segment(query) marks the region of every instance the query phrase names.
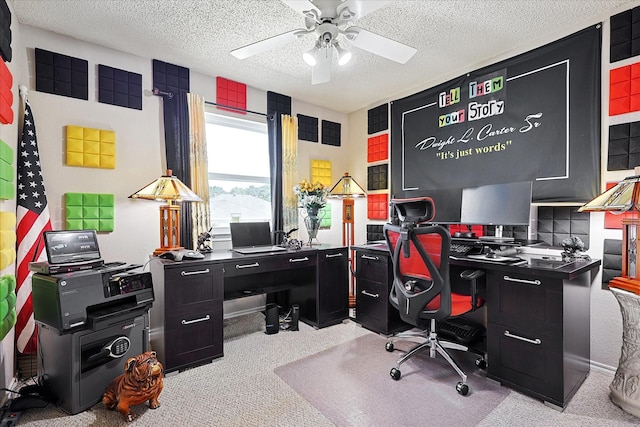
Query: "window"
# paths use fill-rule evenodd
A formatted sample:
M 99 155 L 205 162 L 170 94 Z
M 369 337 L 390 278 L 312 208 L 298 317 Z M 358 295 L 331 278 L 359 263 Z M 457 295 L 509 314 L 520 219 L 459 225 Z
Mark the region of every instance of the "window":
M 267 126 L 266 122 L 259 122 L 219 115 L 206 112 L 206 129 L 211 218 L 213 227 L 225 227 L 232 221 L 271 221 L 270 175 Z

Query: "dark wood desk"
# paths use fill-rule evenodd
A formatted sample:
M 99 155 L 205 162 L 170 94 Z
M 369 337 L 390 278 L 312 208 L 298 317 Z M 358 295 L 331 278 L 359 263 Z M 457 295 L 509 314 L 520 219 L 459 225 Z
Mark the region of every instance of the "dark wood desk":
M 486 260 L 452 256 L 450 263 L 452 283 L 466 268 L 481 269 L 485 271 L 484 282 L 480 285 L 486 297 L 487 323 L 487 377 L 527 394 L 540 399 L 550 406 L 563 409 L 588 375 L 590 368 L 590 289 L 592 278 L 590 272 L 598 269 L 601 260 L 580 260 L 570 263 L 565 263 L 542 259 L 539 255 L 518 255 L 528 262 L 520 265 L 503 264 Z M 356 246 L 356 265 L 361 258 L 375 258 L 391 265 L 391 257 L 385 245 Z M 387 301 L 392 279 L 391 273 L 385 291 L 379 293 L 377 313 L 394 310 Z M 364 320 L 363 326 L 367 327 L 372 313 L 370 306 L 356 306 L 356 319 Z M 365 279 L 363 288 L 358 278 L 356 289 L 359 295 L 368 289 L 369 284 Z M 374 323 L 370 330 L 386 333 L 384 325 Z M 400 328 L 388 326 L 388 330 Z M 364 294 L 362 298 L 371 298 Z
M 209 362 L 223 355 L 223 301 L 254 295 L 281 293 L 287 304 L 298 304 L 300 308 L 300 320 L 319 329 L 348 319 L 348 259 L 347 248 L 327 245 L 318 245 L 296 251 L 242 255 L 229 251 L 219 251 L 208 254 L 204 259 L 178 262 L 155 258 L 150 262 L 156 300 L 151 310 L 150 323 L 150 338 L 152 347 L 157 353 L 167 373 Z

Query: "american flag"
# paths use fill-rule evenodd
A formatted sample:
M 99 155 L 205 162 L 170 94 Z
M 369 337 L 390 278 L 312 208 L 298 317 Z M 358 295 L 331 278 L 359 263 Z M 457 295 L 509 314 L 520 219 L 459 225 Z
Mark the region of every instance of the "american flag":
M 27 268 L 30 261 L 46 261 L 46 254 L 44 248 L 43 232 L 51 229 L 51 224 L 42 174 L 37 142 L 35 125 L 30 105 L 25 101 L 24 124 L 17 152 L 17 241 L 18 245 L 17 256 L 17 265 L 16 308 L 17 312 L 16 331 L 16 345 L 19 352 L 24 354 L 33 353 L 37 350 L 37 341 L 33 309 L 31 280 L 33 273 Z

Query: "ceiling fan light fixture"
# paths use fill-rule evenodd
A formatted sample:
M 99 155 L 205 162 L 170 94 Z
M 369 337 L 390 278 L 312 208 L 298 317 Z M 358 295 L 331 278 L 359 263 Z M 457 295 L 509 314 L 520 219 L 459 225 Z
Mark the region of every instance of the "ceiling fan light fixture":
M 317 48 L 315 47 L 303 53 L 302 57 L 305 62 L 306 63 L 310 66 L 315 66 L 317 62 L 316 56 L 317 52 Z
M 336 49 L 338 56 L 338 63 L 339 65 L 343 65 L 347 64 L 350 60 L 352 56 L 352 53 L 347 49 L 343 47 L 337 42 L 334 45 Z

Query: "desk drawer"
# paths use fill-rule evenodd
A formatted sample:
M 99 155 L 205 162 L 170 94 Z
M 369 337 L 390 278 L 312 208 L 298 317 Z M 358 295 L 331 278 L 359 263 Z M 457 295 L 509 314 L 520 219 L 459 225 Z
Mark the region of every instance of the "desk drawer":
M 552 337 L 547 335 L 502 325 L 489 323 L 487 330 L 487 351 L 489 356 L 487 376 L 494 379 L 536 394 L 540 397 L 562 407 L 564 399 L 563 382 L 563 352 L 561 338 Z
M 390 259 L 388 255 L 384 255 L 362 251 L 356 251 L 356 266 L 357 278 L 358 280 L 362 279 L 382 284 L 386 286 L 389 280 L 389 266 Z
M 526 330 L 530 332 L 543 331 L 545 334 L 561 338 L 563 325 L 563 303 L 562 280 L 523 274 L 515 274 L 492 271 L 488 272 L 486 285 L 487 289 L 488 322 L 497 323 Z
M 167 349 L 165 357 L 167 361 L 162 361 L 168 369 L 178 369 L 203 363 L 223 355 L 223 334 L 222 307 L 205 311 L 185 314 L 181 316 L 173 316 L 166 319 L 165 330 Z
M 358 279 L 356 293 L 356 321 L 366 328 L 376 331 L 385 333 L 388 328 L 389 309 L 393 309 L 388 302 L 388 285 L 361 279 Z
M 291 253 L 283 256 L 273 256 L 258 258 L 239 259 L 232 262 L 228 262 L 224 263 L 224 277 L 231 277 L 265 272 L 286 270 L 294 268 L 303 268 L 317 265 L 317 258 L 316 254 L 295 253 Z
M 222 271 L 219 265 L 197 266 L 190 266 L 183 265 L 173 268 L 165 268 L 165 305 L 167 312 L 171 312 L 175 310 L 200 310 L 199 305 L 206 307 L 216 301 L 221 301 L 223 297 Z

